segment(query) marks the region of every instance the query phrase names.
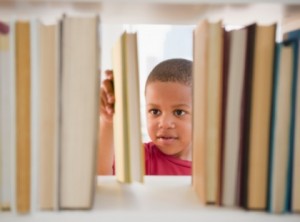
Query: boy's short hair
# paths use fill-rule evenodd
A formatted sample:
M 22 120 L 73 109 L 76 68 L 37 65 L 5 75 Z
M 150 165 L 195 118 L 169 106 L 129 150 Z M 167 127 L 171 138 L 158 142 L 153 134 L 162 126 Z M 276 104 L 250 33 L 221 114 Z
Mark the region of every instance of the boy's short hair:
M 162 62 L 155 66 L 149 75 L 146 82 L 146 87 L 149 83 L 157 81 L 164 82 L 176 82 L 181 83 L 185 85 L 190 86 L 192 85 L 192 61 L 186 59 L 176 58 L 174 59 L 169 59 Z

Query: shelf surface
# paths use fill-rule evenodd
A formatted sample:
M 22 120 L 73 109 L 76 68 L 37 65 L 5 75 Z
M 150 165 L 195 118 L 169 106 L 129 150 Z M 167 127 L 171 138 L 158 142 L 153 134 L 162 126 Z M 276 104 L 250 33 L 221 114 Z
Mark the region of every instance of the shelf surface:
M 37 221 L 41 221 L 45 222 L 50 221 L 60 222 L 70 221 L 74 222 L 79 221 L 127 221 L 131 220 L 138 221 L 152 221 L 163 220 L 175 222 L 192 221 L 227 221 L 234 222 L 247 221 L 251 222 L 256 221 L 271 222 L 282 221 L 287 222 L 291 221 L 300 222 L 300 214 L 283 214 L 279 215 L 256 211 L 247 211 L 242 209 L 211 206 L 204 206 L 199 202 L 191 185 L 191 177 L 187 176 L 146 176 L 144 184 L 137 183 L 129 184 L 121 184 L 117 182 L 114 176 L 100 176 L 98 179 L 98 184 L 96 192 L 95 204 L 93 210 L 83 211 L 73 211 L 43 212 L 39 211 L 33 212 L 27 215 L 15 215 L 8 212 L 0 213 L 0 221 L 28 221 L 32 222 Z

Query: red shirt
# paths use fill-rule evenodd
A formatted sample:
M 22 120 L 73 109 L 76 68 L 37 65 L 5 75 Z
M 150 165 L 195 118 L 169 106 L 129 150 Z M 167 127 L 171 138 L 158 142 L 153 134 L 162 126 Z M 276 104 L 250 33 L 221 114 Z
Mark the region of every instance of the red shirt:
M 146 170 L 145 174 L 148 175 L 191 175 L 191 161 L 183 160 L 177 158 L 163 153 L 151 142 L 150 143 L 146 143 L 144 144 L 145 150 L 145 170 Z
M 156 145 L 151 142 L 144 144 L 145 152 L 145 175 L 191 175 L 191 161 L 186 160 L 182 160 L 172 156 L 164 154 L 158 149 Z M 113 173 L 115 176 L 115 164 L 113 164 Z

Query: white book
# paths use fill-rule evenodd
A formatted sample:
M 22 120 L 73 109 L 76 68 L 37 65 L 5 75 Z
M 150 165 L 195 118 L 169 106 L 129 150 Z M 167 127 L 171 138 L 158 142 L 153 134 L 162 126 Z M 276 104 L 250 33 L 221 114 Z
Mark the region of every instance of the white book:
M 15 74 L 16 76 L 15 63 L 15 28 L 16 20 L 13 16 L 10 20 L 10 33 L 9 37 L 10 45 L 10 64 L 9 62 L 10 70 L 10 79 L 9 88 L 11 104 L 10 103 L 11 119 L 10 125 L 11 139 L 11 153 L 9 159 L 10 157 L 11 175 L 10 179 L 11 187 L 10 193 L 11 199 L 11 210 L 14 214 L 17 212 L 16 207 L 16 85 L 15 83 L 16 79 Z
M 39 143 L 38 145 L 39 137 L 39 131 L 38 127 L 39 113 L 38 107 L 39 93 L 38 89 L 39 85 L 39 54 L 38 47 L 39 43 L 38 28 L 37 19 L 33 17 L 30 20 L 30 38 L 31 70 L 31 112 L 30 116 L 31 124 L 31 166 L 30 164 L 31 170 L 31 179 L 30 196 L 31 194 L 30 201 L 30 211 L 34 213 L 37 209 L 37 196 L 38 186 L 37 182 L 38 182 L 37 178 L 38 166 L 38 155 Z
M 13 116 L 11 110 L 12 101 L 11 96 L 11 87 L 12 81 L 11 77 L 10 56 L 10 37 L 11 33 L 10 32 L 6 34 L 0 34 L 0 98 L 0 160 L 0 192 L 0 205 L 3 210 L 7 210 L 11 208 L 11 178 L 12 176 L 11 163 L 12 137 L 12 124 L 11 126 Z M 5 23 L 8 25 L 10 23 Z
M 224 158 L 222 170 L 223 170 L 222 199 L 222 204 L 226 206 L 236 206 L 237 185 L 238 171 L 238 165 L 240 141 L 240 135 L 241 137 L 240 128 L 242 98 L 244 79 L 245 59 L 246 53 L 247 31 L 246 29 L 241 29 L 237 30 L 230 31 L 229 55 L 227 99 L 225 123 L 226 122 L 225 128 L 224 147 Z

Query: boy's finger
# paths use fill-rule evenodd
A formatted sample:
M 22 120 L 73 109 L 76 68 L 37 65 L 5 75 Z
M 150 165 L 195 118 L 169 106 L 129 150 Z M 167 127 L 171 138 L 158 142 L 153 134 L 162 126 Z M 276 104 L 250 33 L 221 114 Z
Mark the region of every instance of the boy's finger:
M 114 91 L 112 83 L 112 81 L 107 79 L 108 80 L 104 80 L 103 82 L 103 86 L 102 88 L 104 92 L 103 92 L 107 97 L 108 102 L 110 103 L 114 103 Z
M 106 79 L 112 80 L 113 78 L 113 71 L 111 70 L 107 70 L 105 71 L 106 77 Z

